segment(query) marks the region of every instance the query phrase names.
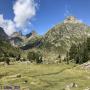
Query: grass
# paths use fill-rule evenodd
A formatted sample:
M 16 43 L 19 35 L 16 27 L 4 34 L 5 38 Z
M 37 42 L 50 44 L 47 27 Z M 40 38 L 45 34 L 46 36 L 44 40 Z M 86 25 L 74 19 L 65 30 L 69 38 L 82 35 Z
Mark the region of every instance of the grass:
M 90 87 L 90 71 L 88 70 L 83 70 L 78 67 L 73 64 L 68 65 L 64 64 L 47 64 L 49 65 L 43 64 L 38 65 L 34 64 L 17 63 L 13 64 L 15 65 L 5 66 L 0 66 L 0 85 L 4 86 L 5 85 L 19 85 L 21 89 L 22 90 L 64 90 L 62 89 L 66 87 L 65 86 L 69 84 L 74 82 L 75 83 L 79 86 L 76 88 L 72 88 L 72 90 L 83 90 L 87 87 Z M 20 74 L 22 76 L 18 78 L 19 77 L 15 77 L 13 76 Z M 26 83 L 24 82 L 27 81 Z

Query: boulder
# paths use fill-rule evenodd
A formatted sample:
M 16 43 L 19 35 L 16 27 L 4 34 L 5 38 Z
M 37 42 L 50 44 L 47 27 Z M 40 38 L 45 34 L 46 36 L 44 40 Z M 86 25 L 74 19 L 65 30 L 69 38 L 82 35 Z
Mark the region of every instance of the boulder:
M 90 90 L 90 88 L 86 87 L 88 88 L 84 89 L 85 90 Z
M 71 83 L 67 85 L 66 86 L 64 90 L 71 90 L 71 88 L 77 88 L 79 86 L 77 84 L 73 82 L 74 83 Z

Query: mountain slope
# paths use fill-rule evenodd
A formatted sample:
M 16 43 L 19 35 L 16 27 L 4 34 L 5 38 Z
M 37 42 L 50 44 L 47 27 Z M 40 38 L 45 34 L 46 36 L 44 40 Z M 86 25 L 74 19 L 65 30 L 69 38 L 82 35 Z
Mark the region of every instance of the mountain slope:
M 57 53 L 62 55 L 63 54 L 65 55 L 70 48 L 72 44 L 76 44 L 81 43 L 85 40 L 86 40 L 87 36 L 90 35 L 90 27 L 81 22 L 74 17 L 72 16 L 71 16 L 67 18 L 62 23 L 57 25 L 50 30 L 45 34 L 42 47 L 46 48 L 50 53 L 50 51 L 52 52 L 56 52 L 54 53 L 58 52 Z
M 3 57 L 16 56 L 19 54 L 19 49 L 12 46 L 10 43 L 8 38 L 9 38 L 7 34 L 6 34 L 2 28 L 0 28 L 0 61 L 2 61 L 1 57 L 2 58 Z
M 10 40 L 11 44 L 15 47 L 19 47 L 24 50 L 26 50 L 30 49 L 34 47 L 38 47 L 39 46 L 41 42 L 42 36 L 38 35 L 35 31 L 33 31 L 28 34 L 27 35 L 23 35 L 18 32 L 14 32 L 11 37 Z
M 37 35 L 33 37 L 31 36 L 32 37 L 28 38 L 27 39 L 24 43 L 23 41 L 24 45 L 25 46 L 21 46 L 21 49 L 26 50 L 34 48 L 38 47 L 37 48 L 42 44 L 42 36 Z
M 0 27 L 0 39 L 7 40 L 8 39 L 8 35 L 4 32 L 3 28 Z

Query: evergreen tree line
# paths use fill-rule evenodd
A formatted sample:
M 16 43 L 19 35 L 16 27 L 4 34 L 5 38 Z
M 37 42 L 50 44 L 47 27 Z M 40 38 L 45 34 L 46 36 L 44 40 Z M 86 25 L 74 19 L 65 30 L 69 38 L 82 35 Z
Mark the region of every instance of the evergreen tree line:
M 86 38 L 88 39 L 82 43 L 77 44 L 79 45 L 75 44 L 72 44 L 71 49 L 70 47 L 69 53 L 68 51 L 66 57 L 67 59 L 67 63 L 69 63 L 70 59 L 73 63 L 74 62 L 77 64 L 81 64 L 86 62 L 90 60 L 90 38 Z

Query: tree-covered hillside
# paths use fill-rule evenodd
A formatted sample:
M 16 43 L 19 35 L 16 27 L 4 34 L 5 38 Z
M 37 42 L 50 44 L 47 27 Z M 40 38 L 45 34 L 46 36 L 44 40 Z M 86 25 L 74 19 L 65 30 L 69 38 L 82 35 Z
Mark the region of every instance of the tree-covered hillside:
M 0 61 L 1 61 L 5 60 L 2 58 L 9 57 L 15 57 L 20 54 L 20 50 L 19 49 L 12 46 L 9 41 L 8 36 L 1 27 L 0 30 Z

